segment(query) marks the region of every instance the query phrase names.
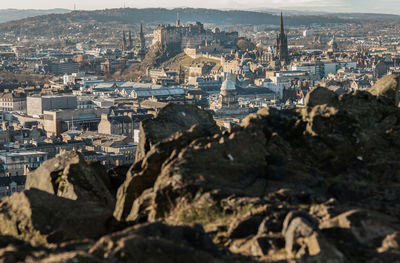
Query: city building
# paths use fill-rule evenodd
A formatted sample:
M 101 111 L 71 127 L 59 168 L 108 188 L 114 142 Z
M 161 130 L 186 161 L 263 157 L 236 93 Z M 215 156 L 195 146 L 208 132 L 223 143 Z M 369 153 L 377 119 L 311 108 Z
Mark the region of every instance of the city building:
M 72 96 L 50 95 L 40 96 L 41 95 L 27 96 L 27 116 L 42 116 L 45 110 L 46 111 L 62 109 L 77 109 L 78 105 L 78 101 L 76 96 Z
M 25 94 L 23 93 L 13 93 L 7 92 L 9 93 L 0 93 L 0 111 L 26 111 L 27 102 L 27 98 Z
M 13 152 L 0 152 L 0 176 L 19 176 L 23 175 L 26 176 L 28 172 L 35 169 L 39 167 L 42 162 L 46 161 L 48 156 L 46 152 L 32 151 L 17 151 Z

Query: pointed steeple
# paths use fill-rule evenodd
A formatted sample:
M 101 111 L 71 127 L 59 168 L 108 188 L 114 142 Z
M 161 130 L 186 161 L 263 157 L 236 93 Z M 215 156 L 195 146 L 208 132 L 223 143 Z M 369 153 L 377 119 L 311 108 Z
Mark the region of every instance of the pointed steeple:
M 125 51 L 127 46 L 127 43 L 125 31 L 123 31 L 123 42 L 122 47 L 123 51 Z
M 132 34 L 131 35 L 131 30 L 129 30 L 129 49 L 132 49 L 133 45 Z
M 143 30 L 143 25 L 141 22 L 140 27 L 140 45 L 142 46 L 140 46 L 142 50 L 145 50 L 146 46 L 144 33 Z

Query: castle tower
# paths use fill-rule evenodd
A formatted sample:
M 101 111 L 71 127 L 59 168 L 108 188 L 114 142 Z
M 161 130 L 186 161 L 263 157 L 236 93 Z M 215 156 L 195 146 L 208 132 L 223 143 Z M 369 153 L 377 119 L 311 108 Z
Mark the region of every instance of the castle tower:
M 287 36 L 285 33 L 284 28 L 283 15 L 281 12 L 280 31 L 280 32 L 277 37 L 276 50 L 276 57 L 281 61 L 287 63 L 289 62 L 289 58 L 288 45 Z

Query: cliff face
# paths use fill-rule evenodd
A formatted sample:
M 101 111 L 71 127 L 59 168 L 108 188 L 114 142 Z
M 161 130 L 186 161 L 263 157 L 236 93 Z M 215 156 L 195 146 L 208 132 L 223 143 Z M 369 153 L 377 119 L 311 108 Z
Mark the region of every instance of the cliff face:
M 220 132 L 209 114 L 194 107 L 186 105 L 167 105 L 156 118 L 142 123 L 136 162 L 125 175 L 124 169 L 116 169 L 108 174 L 97 165 L 85 163 L 77 153 L 70 153 L 48 161 L 39 169 L 28 176 L 28 190 L 5 199 L 0 204 L 0 257 L 3 261 L 86 262 L 248 262 L 256 261 L 281 262 L 395 262 L 400 256 L 400 238 L 400 112 L 398 96 L 400 81 L 394 76 L 387 76 L 368 92 L 359 92 L 338 96 L 325 88 L 317 88 L 308 94 L 305 107 L 297 110 L 278 111 L 273 109 L 264 109 L 247 117 L 240 126 L 225 132 Z

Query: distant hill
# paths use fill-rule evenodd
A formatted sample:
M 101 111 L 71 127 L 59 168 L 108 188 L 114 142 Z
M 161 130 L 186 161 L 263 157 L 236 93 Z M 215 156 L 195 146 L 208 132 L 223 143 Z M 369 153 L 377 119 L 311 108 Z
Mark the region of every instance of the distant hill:
M 50 14 L 60 14 L 67 13 L 71 12 L 71 10 L 63 9 L 59 9 L 39 10 L 27 9 L 23 10 L 19 9 L 0 9 L 0 23 L 2 23 L 16 20 L 20 20 L 26 18 Z
M 123 9 L 111 9 L 91 11 L 77 11 L 61 14 L 53 14 L 38 16 L 0 24 L 0 30 L 10 30 L 17 29 L 21 26 L 34 26 L 34 29 L 44 29 L 50 25 L 55 26 L 68 23 L 73 23 L 89 21 L 98 22 L 105 22 L 127 24 L 137 24 L 141 22 L 148 24 L 156 24 L 175 23 L 178 12 L 180 19 L 183 23 L 197 21 L 218 25 L 243 24 L 262 25 L 260 24 L 279 25 L 279 18 L 275 15 L 263 12 L 247 11 L 241 11 L 237 10 L 227 11 L 208 9 L 181 8 L 175 9 L 151 8 L 143 9 L 125 8 Z M 346 23 L 351 20 L 329 16 L 315 15 L 292 15 L 284 19 L 285 23 L 291 25 L 307 25 L 315 23 L 321 24 L 330 23 Z
M 276 11 L 266 12 L 230 10 L 201 9 L 187 8 L 168 9 L 160 8 L 134 9 L 136 8 L 126 8 L 122 9 L 110 9 L 90 11 L 74 11 L 66 13 L 59 9 L 46 11 L 52 14 L 31 17 L 16 21 L 11 21 L 0 24 L 0 32 L 26 32 L 35 35 L 57 35 L 65 33 L 68 25 L 80 23 L 88 23 L 89 30 L 92 23 L 108 23 L 134 25 L 142 22 L 146 24 L 162 24 L 175 23 L 178 14 L 182 23 L 198 21 L 208 24 L 221 25 L 234 25 L 238 24 L 257 25 L 279 25 L 280 20 Z M 391 19 L 395 21 L 399 21 L 399 16 L 384 15 L 376 14 L 347 14 L 339 13 L 335 14 L 321 13 L 310 14 L 299 12 L 286 12 L 285 19 L 285 25 L 295 25 L 330 24 L 361 23 L 367 21 L 374 21 Z M 54 14 L 57 10 L 59 14 Z

